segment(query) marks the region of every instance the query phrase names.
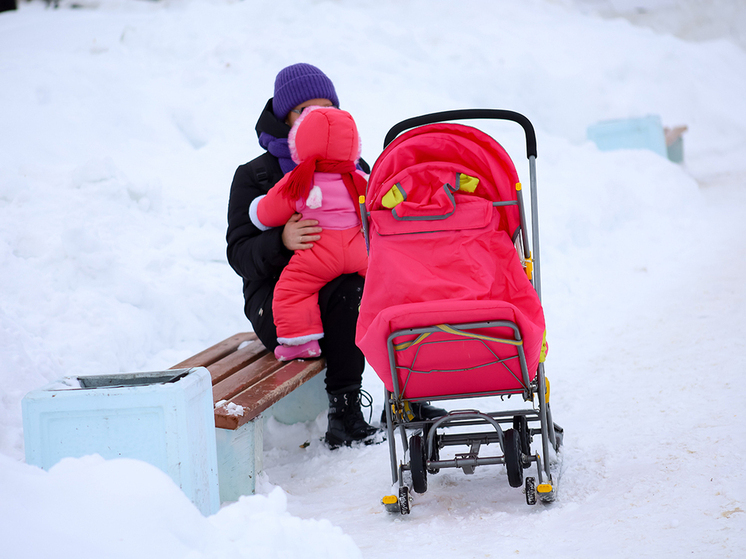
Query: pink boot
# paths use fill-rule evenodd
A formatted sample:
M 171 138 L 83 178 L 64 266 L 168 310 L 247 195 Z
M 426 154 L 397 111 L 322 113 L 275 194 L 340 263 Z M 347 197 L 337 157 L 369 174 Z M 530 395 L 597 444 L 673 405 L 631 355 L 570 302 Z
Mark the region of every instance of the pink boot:
M 316 340 L 313 340 L 300 345 L 278 345 L 274 351 L 275 357 L 280 361 L 288 361 L 296 359 L 312 358 L 319 357 L 321 354 L 320 346 Z

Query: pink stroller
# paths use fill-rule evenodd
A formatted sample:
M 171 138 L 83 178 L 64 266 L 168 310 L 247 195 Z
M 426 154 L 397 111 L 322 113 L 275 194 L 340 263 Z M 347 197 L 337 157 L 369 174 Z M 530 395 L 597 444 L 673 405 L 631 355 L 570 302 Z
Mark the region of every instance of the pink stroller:
M 510 111 L 474 109 L 437 113 L 407 120 L 389 130 L 382 153 L 372 169 L 362 213 L 369 253 L 369 266 L 357 330 L 357 343 L 385 385 L 385 406 L 393 483 L 398 483 L 398 494 L 383 498 L 388 510 L 409 514 L 410 488 L 404 473 L 417 494 L 427 491 L 427 476 L 445 468 L 459 468 L 469 475 L 477 466 L 504 464 L 511 487 L 524 486 L 523 470 L 535 463 L 539 478 L 525 477 L 526 502 L 553 501 L 555 490 L 549 466 L 549 448 L 559 449 L 563 432 L 552 420 L 543 363 L 547 351 L 544 316 L 540 298 L 540 273 L 535 171 L 536 145 L 533 127 L 525 116 Z M 525 131 L 530 174 L 533 255 L 529 247 L 521 187 L 515 167 L 504 149 L 492 138 L 478 129 L 445 121 L 468 119 L 497 119 L 518 122 Z M 523 408 L 505 411 L 456 410 L 434 420 L 414 421 L 409 406 L 414 402 L 494 396 L 503 398 L 515 395 L 523 398 Z M 441 450 L 453 446 L 466 446 L 466 451 L 441 459 Z M 531 453 L 533 436 L 541 437 L 542 453 Z M 400 435 L 404 461 L 397 463 L 396 432 Z M 484 455 L 484 447 L 498 445 L 500 452 Z

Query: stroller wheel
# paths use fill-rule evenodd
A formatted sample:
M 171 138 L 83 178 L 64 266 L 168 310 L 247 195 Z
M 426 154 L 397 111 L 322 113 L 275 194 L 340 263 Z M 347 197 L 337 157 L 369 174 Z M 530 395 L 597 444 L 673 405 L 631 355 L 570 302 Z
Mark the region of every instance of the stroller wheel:
M 514 429 L 508 429 L 504 434 L 504 455 L 508 478 L 509 483 L 511 487 L 521 487 L 523 483 L 523 466 L 521 456 L 520 438 L 518 432 Z
M 417 433 L 411 437 L 409 442 L 410 458 L 410 468 L 412 479 L 413 490 L 417 493 L 424 493 L 427 489 L 427 476 L 425 451 L 422 436 Z
M 531 437 L 527 418 L 521 414 L 513 417 L 513 427 L 516 432 L 517 430 L 521 451 L 525 456 L 530 456 L 531 452 L 530 448 L 531 442 Z M 530 468 L 531 462 L 523 462 L 523 469 Z

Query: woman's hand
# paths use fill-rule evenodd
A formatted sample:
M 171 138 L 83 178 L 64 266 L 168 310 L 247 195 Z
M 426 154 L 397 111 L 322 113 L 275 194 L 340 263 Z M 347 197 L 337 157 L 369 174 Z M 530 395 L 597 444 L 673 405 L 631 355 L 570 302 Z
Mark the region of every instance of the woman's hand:
M 285 247 L 292 251 L 299 250 L 305 250 L 313 247 L 313 242 L 319 240 L 322 228 L 318 226 L 318 221 L 310 219 L 302 220 L 300 213 L 295 213 L 290 218 L 284 227 L 282 235 L 282 240 Z

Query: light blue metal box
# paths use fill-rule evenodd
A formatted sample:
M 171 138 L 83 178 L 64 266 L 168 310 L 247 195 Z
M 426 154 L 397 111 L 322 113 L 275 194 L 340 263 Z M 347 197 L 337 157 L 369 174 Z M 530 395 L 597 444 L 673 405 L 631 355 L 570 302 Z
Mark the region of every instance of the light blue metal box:
M 649 115 L 645 117 L 603 121 L 587 127 L 587 138 L 595 143 L 600 150 L 605 151 L 620 149 L 645 149 L 650 150 L 662 156 L 667 157 L 667 148 L 664 130 L 659 115 Z
M 65 377 L 27 394 L 22 401 L 22 407 L 26 462 L 47 470 L 64 458 L 98 454 L 106 459 L 131 458 L 145 461 L 167 473 L 204 515 L 214 514 L 220 507 L 218 483 L 216 443 L 212 389 L 210 374 L 204 367 L 157 372 Z

